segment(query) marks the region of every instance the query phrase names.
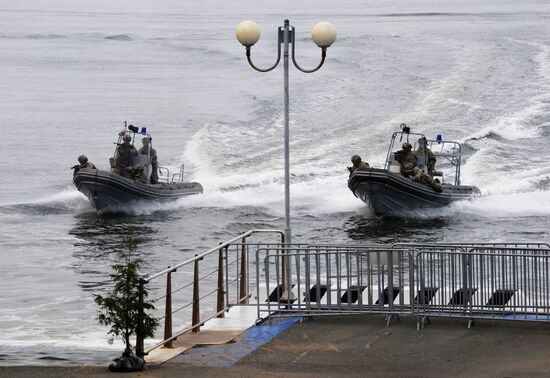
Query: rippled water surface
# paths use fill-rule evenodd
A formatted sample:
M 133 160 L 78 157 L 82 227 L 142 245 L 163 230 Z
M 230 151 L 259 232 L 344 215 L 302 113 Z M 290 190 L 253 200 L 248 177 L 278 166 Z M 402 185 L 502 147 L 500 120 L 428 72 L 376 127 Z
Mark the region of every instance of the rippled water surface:
M 149 272 L 159 271 L 251 228 L 281 228 L 283 223 L 282 70 L 260 75 L 245 64 L 244 49 L 234 40 L 234 27 L 244 19 L 254 19 L 263 27 L 262 40 L 253 49 L 253 59 L 263 67 L 274 61 L 276 29 L 287 16 L 297 29 L 297 52 L 300 65 L 315 66 L 320 51 L 309 41 L 309 30 L 317 21 L 328 20 L 336 26 L 339 40 L 329 49 L 327 63 L 318 73 L 308 75 L 291 70 L 291 154 L 293 233 L 297 241 L 347 242 L 412 240 L 427 241 L 548 241 L 550 218 L 550 151 L 550 5 L 545 1 L 450 1 L 439 4 L 429 1 L 317 2 L 278 2 L 274 3 L 205 1 L 73 1 L 19 2 L 0 0 L 0 129 L 2 133 L 0 171 L 0 364 L 104 363 L 120 350 L 120 344 L 108 345 L 105 327 L 97 325 L 92 295 L 106 289 L 110 263 L 117 259 L 113 251 L 129 233 L 140 240 L 139 252 Z M 357 152 L 373 166 L 382 166 L 389 137 L 402 121 L 433 138 L 437 133 L 464 143 L 468 158 L 463 163 L 462 183 L 478 185 L 485 196 L 440 210 L 417 212 L 395 217 L 376 218 L 346 187 L 348 158 Z M 136 206 L 119 215 L 97 214 L 72 185 L 70 167 L 83 152 L 100 168 L 107 169 L 115 135 L 125 121 L 150 129 L 161 164 L 174 168 L 185 162 L 187 179 L 202 182 L 206 192 L 171 204 Z

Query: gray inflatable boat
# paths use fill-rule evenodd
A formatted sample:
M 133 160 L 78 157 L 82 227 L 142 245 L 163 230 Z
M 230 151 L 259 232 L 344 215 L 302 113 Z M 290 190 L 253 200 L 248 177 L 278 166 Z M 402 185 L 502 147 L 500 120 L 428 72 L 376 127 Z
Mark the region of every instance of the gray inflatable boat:
M 137 181 L 122 176 L 112 171 L 108 171 L 86 168 L 74 170 L 73 182 L 77 189 L 87 197 L 95 209 L 103 211 L 124 211 L 129 205 L 147 202 L 164 202 L 173 201 L 185 196 L 203 193 L 201 184 L 194 182 L 183 182 L 183 164 L 178 173 L 171 174 L 168 168 L 158 167 L 160 175 L 159 182 L 154 184 Z M 147 182 L 150 182 L 152 171 L 151 152 L 132 157 L 131 166 L 139 166 L 142 170 Z M 126 127 L 119 133 L 118 146 L 124 135 L 132 135 L 132 145 L 136 136 L 143 137 L 150 137 L 143 128 L 141 133 L 137 133 L 138 129 L 130 125 L 127 131 Z
M 146 201 L 161 202 L 173 201 L 184 196 L 202 193 L 203 189 L 199 183 L 193 182 L 178 182 L 151 184 L 140 183 L 111 172 L 94 169 L 81 169 L 73 176 L 73 182 L 77 189 L 87 197 L 95 209 L 100 210 L 123 211 L 126 206 Z
M 406 141 L 412 144 L 418 159 L 418 167 L 427 173 L 427 157 L 417 149 L 417 139 L 426 137 L 422 134 L 411 133 L 409 128 L 405 127 L 403 131 L 394 133 L 391 140 L 384 169 L 357 169 L 352 172 L 348 180 L 348 187 L 357 197 L 363 201 L 378 215 L 400 213 L 417 209 L 443 207 L 455 201 L 465 200 L 480 195 L 479 189 L 474 186 L 460 185 L 461 146 L 458 142 L 444 141 L 439 134 L 436 140 L 427 140 L 427 144 L 437 158 L 437 171 L 431 173 L 439 179 L 443 190 L 437 193 L 430 185 L 402 176 L 400 172 L 400 165 L 396 158 L 395 153 L 398 148 L 394 147 L 396 142 Z

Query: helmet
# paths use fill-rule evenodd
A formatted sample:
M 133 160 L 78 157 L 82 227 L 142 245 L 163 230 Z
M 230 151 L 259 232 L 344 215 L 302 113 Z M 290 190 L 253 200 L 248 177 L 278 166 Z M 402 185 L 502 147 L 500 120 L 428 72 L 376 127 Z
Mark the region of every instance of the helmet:
M 427 141 L 425 137 L 422 137 L 418 139 L 418 143 L 419 147 L 426 147 L 427 143 Z
M 123 138 L 123 141 L 125 142 L 129 142 L 133 139 L 132 138 L 129 134 L 125 134 Z
M 403 143 L 402 148 L 403 150 L 409 152 L 407 151 L 411 151 L 412 147 L 412 145 L 410 143 L 406 142 L 407 143 Z
M 150 140 L 149 137 L 145 137 L 143 138 L 142 139 L 142 143 L 145 145 L 149 144 Z
M 353 155 L 351 158 L 351 162 L 355 164 L 357 164 L 361 162 L 361 157 L 358 155 Z
M 88 160 L 87 156 L 83 155 L 80 155 L 78 158 L 79 163 L 82 164 L 86 163 Z

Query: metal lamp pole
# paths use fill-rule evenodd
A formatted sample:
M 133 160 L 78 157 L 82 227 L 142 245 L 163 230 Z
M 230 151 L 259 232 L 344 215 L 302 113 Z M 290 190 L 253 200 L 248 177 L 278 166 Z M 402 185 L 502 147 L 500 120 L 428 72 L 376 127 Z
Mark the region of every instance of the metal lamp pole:
M 281 54 L 281 43 L 283 47 L 284 83 L 284 165 L 285 187 L 285 244 L 291 244 L 290 207 L 290 179 L 289 156 L 289 138 L 290 134 L 289 129 L 289 46 L 292 45 L 291 56 L 294 66 L 299 70 L 305 73 L 313 73 L 320 69 L 324 62 L 326 57 L 326 49 L 336 40 L 336 31 L 333 25 L 327 22 L 320 22 L 312 29 L 312 39 L 322 50 L 320 63 L 315 68 L 310 70 L 302 68 L 297 62 L 295 56 L 295 28 L 289 24 L 289 20 L 284 20 L 284 26 L 278 28 L 278 36 L 277 49 L 278 53 L 276 62 L 270 67 L 266 69 L 262 69 L 254 65 L 251 59 L 251 47 L 259 40 L 261 32 L 259 27 L 254 21 L 245 21 L 239 24 L 237 28 L 236 35 L 239 41 L 246 49 L 246 54 L 247 60 L 251 67 L 260 72 L 268 72 L 276 68 L 280 62 Z

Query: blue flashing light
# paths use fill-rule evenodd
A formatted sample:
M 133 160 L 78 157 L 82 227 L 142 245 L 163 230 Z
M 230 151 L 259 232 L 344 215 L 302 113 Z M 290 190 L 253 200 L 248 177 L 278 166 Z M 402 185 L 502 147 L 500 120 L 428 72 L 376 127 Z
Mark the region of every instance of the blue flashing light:
M 141 128 L 141 133 L 142 135 L 146 135 L 147 133 L 147 129 L 144 127 Z
M 440 143 L 441 143 L 443 139 L 441 134 L 438 134 L 436 138 L 437 142 Z

